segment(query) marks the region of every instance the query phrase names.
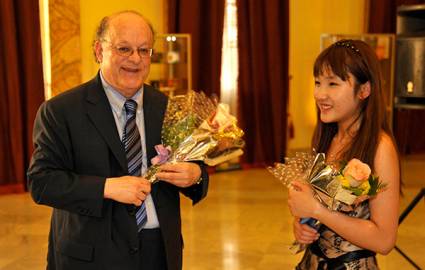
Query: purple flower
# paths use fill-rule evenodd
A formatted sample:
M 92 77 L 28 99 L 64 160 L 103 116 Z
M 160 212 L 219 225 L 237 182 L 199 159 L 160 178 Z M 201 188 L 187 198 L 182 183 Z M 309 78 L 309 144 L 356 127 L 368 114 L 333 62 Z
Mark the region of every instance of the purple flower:
M 154 165 L 159 165 L 163 164 L 168 161 L 169 157 L 170 157 L 171 149 L 169 146 L 165 147 L 161 144 L 155 146 L 155 149 L 158 155 L 151 159 L 151 163 Z

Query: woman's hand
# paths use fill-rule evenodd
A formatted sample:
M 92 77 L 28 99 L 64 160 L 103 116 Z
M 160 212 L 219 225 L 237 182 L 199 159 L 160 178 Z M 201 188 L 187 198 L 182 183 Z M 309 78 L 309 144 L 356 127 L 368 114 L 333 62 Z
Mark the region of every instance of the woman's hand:
M 305 224 L 301 224 L 300 222 L 300 218 L 296 217 L 295 218 L 293 224 L 293 232 L 296 239 L 300 244 L 309 244 L 315 241 L 319 238 L 320 234 L 313 228 Z
M 307 217 L 317 218 L 318 213 L 323 207 L 319 201 L 314 198 L 313 191 L 310 185 L 297 181 L 293 181 L 289 190 L 288 204 L 291 212 L 293 216 L 300 217 L 304 218 Z

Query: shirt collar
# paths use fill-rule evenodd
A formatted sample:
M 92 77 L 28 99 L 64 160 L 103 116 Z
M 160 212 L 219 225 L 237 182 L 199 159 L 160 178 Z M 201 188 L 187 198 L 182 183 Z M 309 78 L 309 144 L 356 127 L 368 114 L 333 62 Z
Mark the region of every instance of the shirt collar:
M 100 72 L 100 76 L 102 84 L 112 109 L 119 117 L 123 114 L 125 110 L 124 108 L 124 104 L 127 99 L 127 98 L 120 93 L 115 89 L 105 80 L 101 71 Z M 137 102 L 138 105 L 137 109 L 137 113 L 140 113 L 143 108 L 143 84 L 142 87 L 130 98 Z

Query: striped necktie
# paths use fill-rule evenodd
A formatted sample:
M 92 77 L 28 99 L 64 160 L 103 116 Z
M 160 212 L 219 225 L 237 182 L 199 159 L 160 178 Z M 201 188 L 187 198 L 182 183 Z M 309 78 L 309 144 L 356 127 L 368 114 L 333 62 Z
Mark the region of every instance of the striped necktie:
M 129 175 L 136 176 L 141 176 L 142 158 L 142 148 L 140 136 L 136 121 L 137 102 L 129 98 L 124 105 L 127 117 L 127 120 L 124 128 L 122 140 L 125 149 L 128 165 L 128 169 Z M 147 216 L 145 203 L 143 202 L 136 212 L 136 220 L 138 228 L 138 231 L 140 231 L 147 220 Z

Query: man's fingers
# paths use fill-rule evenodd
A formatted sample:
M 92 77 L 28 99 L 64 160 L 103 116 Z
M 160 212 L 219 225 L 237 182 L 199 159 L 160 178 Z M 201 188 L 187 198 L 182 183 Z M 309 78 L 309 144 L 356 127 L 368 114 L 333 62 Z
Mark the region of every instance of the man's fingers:
M 141 206 L 141 205 L 143 201 L 138 199 L 135 199 L 133 202 L 134 205 L 137 206 Z
M 156 177 L 160 179 L 167 180 L 176 180 L 176 174 L 178 173 L 173 173 L 161 171 L 161 172 L 156 173 Z
M 178 172 L 180 167 L 176 164 L 170 163 L 166 163 L 160 166 L 160 171 L 161 171 Z
M 184 162 L 178 163 L 170 163 L 164 164 L 160 166 L 160 172 L 156 173 L 157 178 L 167 182 L 174 185 L 181 187 L 187 187 L 193 185 L 197 179 L 199 179 L 201 172 L 200 166 L 194 163 Z
M 193 183 L 192 181 L 186 180 L 176 180 L 164 179 L 159 177 L 161 180 L 177 186 L 180 187 L 188 187 L 192 185 Z
M 139 200 L 143 201 L 145 200 L 147 195 L 143 192 L 137 192 L 135 195 L 135 197 Z
M 151 191 L 151 186 L 149 185 L 141 185 L 143 186 L 139 186 L 136 190 L 139 192 L 141 192 L 145 194 L 146 195 L 150 193 Z
M 172 182 L 179 181 L 184 181 L 188 178 L 186 173 L 174 172 L 160 172 L 156 174 L 157 178 L 161 179 L 162 180 L 168 180 Z
M 134 190 L 136 190 L 138 192 L 142 192 L 146 194 L 149 194 L 151 191 L 151 185 L 148 181 L 143 178 L 137 177 L 134 181 Z

